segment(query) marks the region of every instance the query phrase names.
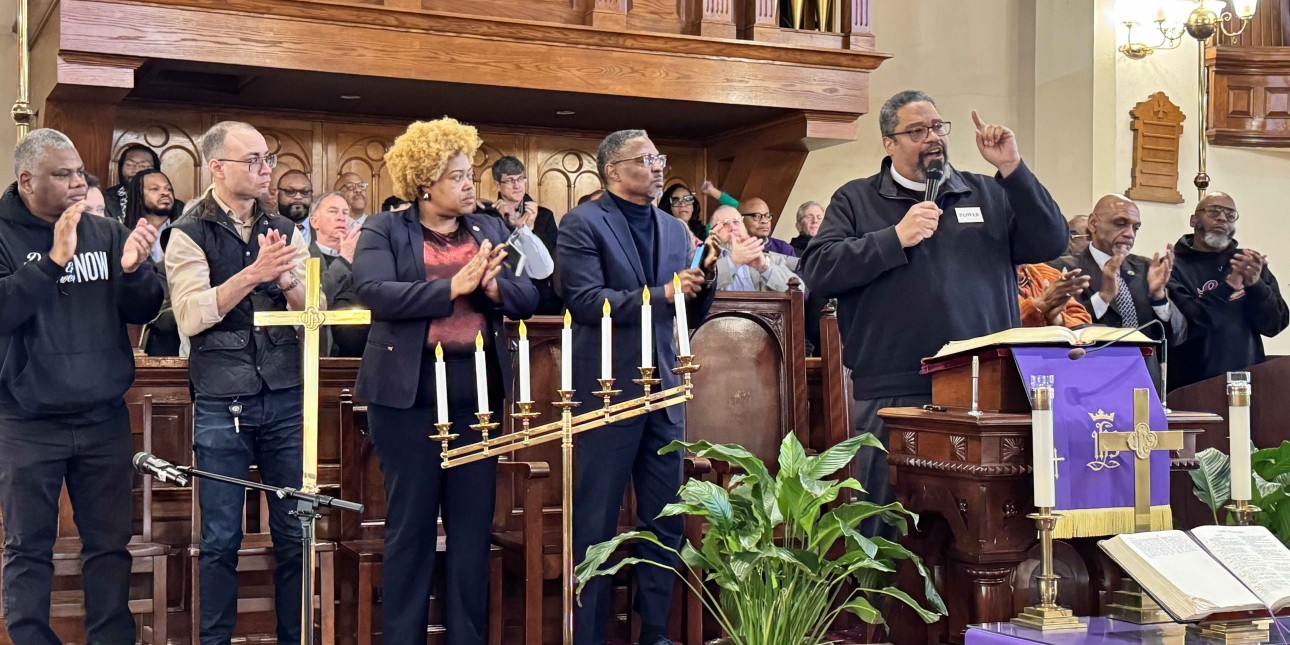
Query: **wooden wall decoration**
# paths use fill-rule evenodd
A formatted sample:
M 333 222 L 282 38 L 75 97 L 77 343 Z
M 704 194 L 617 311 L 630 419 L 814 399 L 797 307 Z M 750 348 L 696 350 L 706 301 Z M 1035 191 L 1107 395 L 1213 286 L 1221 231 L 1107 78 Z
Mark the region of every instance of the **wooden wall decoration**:
M 280 156 L 274 180 L 288 168 L 303 171 L 311 177 L 316 196 L 330 190 L 342 172 L 354 172 L 369 183 L 369 212 L 375 212 L 394 189 L 383 156 L 398 135 L 403 133 L 407 125 L 395 122 L 353 123 L 322 115 L 312 118 L 271 113 L 246 113 L 234 111 L 206 113 L 188 108 L 159 109 L 126 104 L 119 108 L 110 158 L 115 159 L 126 145 L 139 142 L 155 149 L 162 158 L 162 168 L 171 179 L 178 199 L 187 200 L 201 194 L 210 181 L 199 151 L 199 136 L 218 120 L 233 119 L 249 122 L 264 134 L 271 150 Z M 484 145 L 473 160 L 478 198 L 490 201 L 496 198 L 497 186 L 491 175 L 492 165 L 503 156 L 514 156 L 524 163 L 529 180 L 529 193 L 543 206 L 551 209 L 558 219 L 575 206 L 580 197 L 602 187 L 594 159 L 602 136 L 597 133 L 524 132 L 502 126 L 480 125 Z M 705 178 L 705 148 L 668 142 L 659 146 L 669 157 L 666 181 L 695 187 Z
M 1132 185 L 1125 193 L 1131 199 L 1175 204 L 1184 202 L 1182 195 L 1177 189 L 1179 174 L 1178 167 L 1180 142 L 1186 115 L 1162 92 L 1156 92 L 1131 110 L 1131 128 L 1134 132 L 1132 167 Z

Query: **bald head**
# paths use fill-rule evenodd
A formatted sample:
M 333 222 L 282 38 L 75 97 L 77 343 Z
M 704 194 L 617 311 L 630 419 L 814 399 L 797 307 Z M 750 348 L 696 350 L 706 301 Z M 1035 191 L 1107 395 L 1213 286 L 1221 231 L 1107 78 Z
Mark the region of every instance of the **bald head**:
M 1234 200 L 1228 194 L 1221 192 L 1208 193 L 1198 204 L 1189 222 L 1194 231 L 1193 248 L 1203 252 L 1216 252 L 1224 250 L 1231 244 L 1236 232 L 1236 222 L 1239 216 Z
M 1091 244 L 1100 251 L 1113 256 L 1118 249 L 1127 252 L 1133 248 L 1137 232 L 1141 226 L 1141 218 L 1139 209 L 1133 201 L 1123 195 L 1111 194 L 1099 199 L 1088 219 L 1088 226 Z
M 711 217 L 711 234 L 721 245 L 728 245 L 732 238 L 739 236 L 746 236 L 746 232 L 741 215 L 734 207 L 723 205 L 716 209 Z
M 1088 215 L 1078 215 L 1068 219 L 1068 226 L 1070 233 L 1070 238 L 1068 244 L 1067 255 L 1075 256 L 1080 255 L 1089 247 L 1089 239 L 1087 231 Z
M 739 207 L 739 211 L 744 219 L 744 223 L 749 234 L 762 239 L 769 238 L 772 232 L 773 216 L 766 202 L 760 198 L 753 197 L 742 201 Z

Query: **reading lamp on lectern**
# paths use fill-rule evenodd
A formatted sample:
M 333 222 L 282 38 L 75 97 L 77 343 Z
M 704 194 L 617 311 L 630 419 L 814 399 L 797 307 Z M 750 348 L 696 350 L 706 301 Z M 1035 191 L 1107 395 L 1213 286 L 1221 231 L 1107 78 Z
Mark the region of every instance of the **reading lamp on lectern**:
M 1098 352 L 1117 343 L 1135 332 L 1140 332 L 1154 325 L 1159 325 L 1162 335 L 1168 333 L 1160 319 L 1154 319 L 1126 332 L 1119 336 L 1090 349 L 1085 349 L 1080 347 L 1072 348 L 1068 353 L 1068 359 L 1073 360 L 1078 360 L 1089 354 Z M 1166 413 L 1171 411 L 1166 403 L 1167 383 L 1167 337 L 1158 341 L 1154 340 L 1149 341 L 1160 346 L 1161 389 L 1160 396 L 1162 405 Z

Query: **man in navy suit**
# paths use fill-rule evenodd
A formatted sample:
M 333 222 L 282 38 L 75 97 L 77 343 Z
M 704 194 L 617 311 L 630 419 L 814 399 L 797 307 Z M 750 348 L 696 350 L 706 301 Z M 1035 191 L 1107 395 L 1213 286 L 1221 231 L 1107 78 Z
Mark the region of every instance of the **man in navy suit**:
M 653 361 L 663 389 L 678 385 L 673 322 L 677 300 L 685 304 L 691 325 L 697 326 L 710 308 L 715 292 L 715 256 L 705 258 L 704 269 L 690 269 L 693 250 L 685 225 L 652 205 L 662 192 L 666 161 L 643 130 L 624 130 L 609 135 L 599 147 L 597 163 L 606 191 L 600 198 L 578 206 L 563 218 L 556 251 L 561 295 L 573 319 L 573 384 L 579 401 L 594 402 L 601 352 L 599 328 L 604 300 L 610 301 L 614 325 L 613 374 L 623 398 L 641 397 L 642 389 L 631 380 L 639 377 L 642 292 L 649 288 L 654 338 Z M 663 543 L 679 549 L 683 526 L 680 517 L 656 518 L 665 505 L 676 500 L 682 477 L 681 454 L 657 455 L 659 449 L 684 436 L 684 408 L 673 406 L 580 435 L 577 442 L 574 517 L 575 558 L 581 562 L 588 547 L 614 536 L 628 478 L 633 480 L 638 519 L 643 529 L 653 531 Z M 635 607 L 641 617 L 641 645 L 670 643 L 665 634 L 675 576 L 664 568 L 637 567 L 638 592 Z M 575 642 L 581 645 L 604 644 L 610 591 L 607 578 L 598 578 L 585 588 L 575 615 Z M 639 550 L 639 556 L 674 566 L 673 558 L 664 550 L 647 545 Z M 672 278 L 679 273 L 682 293 L 674 293 Z

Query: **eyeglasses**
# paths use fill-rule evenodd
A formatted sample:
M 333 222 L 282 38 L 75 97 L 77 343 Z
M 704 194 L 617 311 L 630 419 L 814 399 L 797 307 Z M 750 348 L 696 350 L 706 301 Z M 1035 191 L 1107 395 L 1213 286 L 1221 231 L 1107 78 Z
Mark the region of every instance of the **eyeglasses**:
M 279 193 L 288 197 L 303 197 L 307 198 L 312 196 L 313 192 L 312 189 L 298 189 L 280 188 Z
M 687 195 L 682 197 L 676 197 L 674 196 L 669 198 L 670 204 L 674 206 L 682 204 L 693 204 L 695 201 L 695 197 L 692 195 Z
M 1090 237 L 1088 233 L 1078 233 L 1071 231 L 1069 237 L 1073 240 L 1080 239 L 1084 239 Z
M 149 169 L 154 167 L 152 160 L 134 161 L 127 160 L 122 165 L 122 169 L 136 170 Z
M 663 154 L 657 154 L 647 153 L 638 156 L 619 160 L 612 162 L 606 165 L 613 165 L 629 161 L 639 160 L 644 167 L 651 168 L 664 168 L 667 164 L 667 155 Z
M 271 169 L 276 168 L 278 160 L 276 154 L 269 154 L 262 157 L 257 156 L 247 160 L 227 159 L 216 159 L 216 161 L 231 163 L 247 164 L 249 172 L 254 173 L 259 171 L 264 167 Z
M 773 218 L 773 213 L 768 212 L 764 213 L 752 213 L 744 214 L 743 217 L 746 218 L 751 219 L 756 222 L 770 222 Z
M 371 185 L 367 182 L 351 182 L 340 185 L 339 190 L 351 192 L 366 190 Z
M 912 143 L 920 143 L 926 139 L 928 132 L 932 132 L 941 137 L 947 136 L 951 130 L 951 122 L 947 121 L 935 122 L 931 127 L 921 126 L 917 126 L 911 127 L 903 131 L 885 134 L 889 138 L 893 138 L 899 135 L 908 135 Z
M 1216 220 L 1224 220 L 1230 222 L 1236 222 L 1239 217 L 1238 211 L 1234 209 L 1230 209 L 1223 207 L 1214 206 L 1198 209 L 1196 213 L 1203 213 Z
M 715 229 L 719 229 L 727 227 L 733 226 L 738 223 L 739 220 L 731 219 L 726 220 L 714 222 L 712 227 Z
M 523 185 L 527 180 L 526 176 L 521 175 L 521 176 L 503 179 L 498 182 L 499 185 L 507 187 Z

